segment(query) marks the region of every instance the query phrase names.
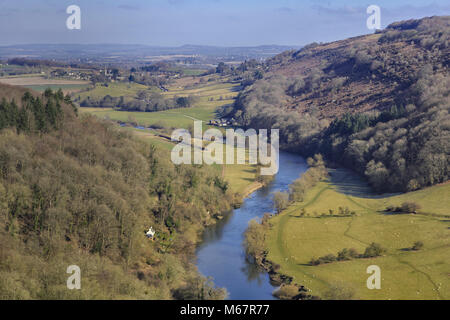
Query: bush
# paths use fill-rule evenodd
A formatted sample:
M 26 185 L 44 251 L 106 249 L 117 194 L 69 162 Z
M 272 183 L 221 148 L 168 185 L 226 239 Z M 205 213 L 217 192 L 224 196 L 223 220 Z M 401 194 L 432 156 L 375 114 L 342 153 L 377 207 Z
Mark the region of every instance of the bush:
M 360 257 L 360 254 L 353 248 L 349 248 L 351 249 L 343 248 L 338 254 L 337 260 L 340 261 L 344 261 L 349 260 Z
M 381 246 L 380 244 L 372 242 L 366 249 L 363 255 L 363 257 L 367 258 L 376 257 L 380 256 L 386 252 L 386 249 L 382 247 Z
M 416 241 L 413 246 L 412 249 L 413 250 L 417 251 L 422 249 L 424 245 L 422 241 Z
M 247 258 L 254 259 L 257 263 L 261 263 L 265 256 L 266 251 L 265 246 L 265 240 L 267 229 L 267 224 L 261 224 L 256 220 L 252 220 L 249 222 L 249 226 L 245 232 L 244 237 L 244 245 L 246 250 Z
M 421 206 L 418 204 L 414 202 L 404 202 L 403 204 L 402 202 L 401 208 L 400 206 L 402 212 L 409 213 L 417 213 L 420 208 L 421 210 Z
M 337 260 L 339 261 L 350 260 L 351 258 L 349 252 L 347 248 L 342 249 L 339 253 L 338 251 L 338 255 Z
M 321 262 L 319 259 L 313 258 L 312 258 L 309 263 L 311 266 L 316 266 L 322 263 Z
M 357 249 L 351 248 L 349 250 L 349 256 L 352 258 L 356 258 L 360 257 L 360 254 L 355 250 Z
M 277 213 L 279 213 L 286 208 L 289 204 L 289 194 L 285 192 L 275 192 L 273 197 L 274 205 L 277 211 Z
M 278 289 L 272 294 L 276 297 L 283 300 L 290 300 L 294 298 L 295 296 L 299 294 L 299 292 L 298 288 L 294 285 L 286 284 L 282 284 L 279 289 Z
M 324 263 L 329 263 L 333 262 L 337 260 L 336 256 L 332 254 L 329 254 L 321 258 Z
M 336 256 L 332 254 L 329 254 L 324 256 L 317 258 L 319 259 L 312 258 L 309 264 L 313 266 L 319 265 L 321 264 L 325 264 L 333 262 L 337 260 L 337 258 Z
M 403 213 L 417 213 L 421 208 L 422 207 L 418 204 L 414 202 L 405 202 L 400 206 L 396 207 L 391 205 L 387 206 L 385 210 L 386 212 Z

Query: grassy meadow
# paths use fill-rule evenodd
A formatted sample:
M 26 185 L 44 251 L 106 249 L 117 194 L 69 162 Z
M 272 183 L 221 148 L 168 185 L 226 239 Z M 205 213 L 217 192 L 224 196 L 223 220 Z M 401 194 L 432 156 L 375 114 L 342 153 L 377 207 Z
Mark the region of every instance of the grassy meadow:
M 61 89 L 65 94 L 69 94 L 77 92 L 87 88 L 91 85 L 88 81 L 78 80 L 54 79 L 46 79 L 40 75 L 34 74 L 24 74 L 26 75 L 15 76 L 1 77 L 0 82 L 5 84 L 22 86 L 39 92 L 42 92 L 49 88 L 55 91 Z
M 80 97 L 81 101 L 87 98 L 88 96 L 92 98 L 102 98 L 107 95 L 109 95 L 112 97 L 128 96 L 132 97 L 136 95 L 139 91 L 144 90 L 157 90 L 156 88 L 152 89 L 153 88 L 147 86 L 132 82 L 131 83 L 117 82 L 110 82 L 107 86 L 100 84 L 96 84 L 94 88 L 88 91 L 82 92 L 74 96 L 76 97 Z
M 364 182 L 348 171 L 339 169 L 332 171 L 329 181 L 319 183 L 308 192 L 304 201 L 295 203 L 270 220 L 272 226 L 266 242 L 269 260 L 281 266 L 279 272 L 293 277 L 295 283 L 306 286 L 313 295 L 324 296 L 333 288 L 353 293 L 353 298 L 360 299 L 449 299 L 450 285 L 450 219 L 443 215 L 450 215 L 450 184 L 435 186 L 418 191 L 399 195 L 374 195 Z M 371 242 L 377 242 L 387 249 L 387 253 L 381 257 L 371 258 L 362 258 L 312 266 L 308 264 L 311 259 L 331 254 L 335 255 L 344 248 L 354 248 L 361 254 Z M 415 201 L 422 207 L 418 214 L 388 214 L 383 211 L 387 205 L 399 205 L 406 201 Z M 365 272 L 369 265 L 378 265 L 381 269 L 381 290 L 369 290 L 366 285 L 366 280 L 370 275 Z M 354 217 L 338 217 L 329 215 L 330 209 L 337 214 L 339 206 L 357 212 Z M 416 241 L 421 241 L 425 244 L 421 250 L 415 251 L 410 249 Z M 299 216 L 302 210 L 306 213 L 304 217 Z
M 195 105 L 190 108 L 173 109 L 156 112 L 139 112 L 117 111 L 110 108 L 82 108 L 81 111 L 86 111 L 94 114 L 102 118 L 108 118 L 113 120 L 126 122 L 133 118 L 139 125 L 148 126 L 158 124 L 170 128 L 186 128 L 193 124 L 193 120 L 199 120 L 206 121 L 215 118 L 215 110 L 220 106 L 232 103 L 234 98 L 238 92 L 238 85 L 231 83 L 214 83 L 197 84 L 191 88 L 187 89 L 175 85 L 169 88 L 168 92 L 161 93 L 166 97 L 183 96 L 187 96 L 191 95 L 197 97 Z M 139 90 L 159 90 L 138 84 L 116 83 L 112 83 L 107 87 L 98 84 L 95 89 L 77 94 L 82 100 L 88 96 L 99 98 L 108 95 L 115 97 L 126 96 L 131 97 L 136 95 Z

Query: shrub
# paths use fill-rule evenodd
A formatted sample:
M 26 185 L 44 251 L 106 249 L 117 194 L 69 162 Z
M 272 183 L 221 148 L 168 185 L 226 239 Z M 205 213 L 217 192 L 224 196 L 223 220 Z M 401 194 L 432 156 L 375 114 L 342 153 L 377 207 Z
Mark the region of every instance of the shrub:
M 329 254 L 323 257 L 324 261 L 326 261 L 328 263 L 336 261 L 336 256 L 332 254 Z
M 331 254 L 326 255 L 318 258 L 319 259 L 313 258 L 311 259 L 309 263 L 312 266 L 316 266 L 322 264 L 331 263 L 337 261 L 341 261 L 350 260 L 353 258 L 359 258 L 364 257 L 364 255 L 360 255 L 354 248 L 350 248 L 350 249 L 345 248 L 338 252 L 338 256 L 336 257 L 335 255 Z
M 421 206 L 418 204 L 414 202 L 403 202 L 401 206 L 401 211 L 407 213 L 417 213 L 420 208 L 421 210 Z
M 424 245 L 422 241 L 416 241 L 413 246 L 412 249 L 413 250 L 418 251 L 416 250 L 420 250 L 422 249 Z
M 376 257 L 380 256 L 386 252 L 386 249 L 382 247 L 381 246 L 380 244 L 372 242 L 366 249 L 363 255 L 363 257 L 367 258 Z
M 277 213 L 279 213 L 286 208 L 289 204 L 289 194 L 285 192 L 275 192 L 273 197 L 274 205 L 277 211 Z
M 338 255 L 337 260 L 340 261 L 350 260 L 351 258 L 349 251 L 347 248 L 342 249 L 339 253 L 338 251 Z
M 249 226 L 244 235 L 244 245 L 246 250 L 247 258 L 253 259 L 259 263 L 264 259 L 265 253 L 265 240 L 267 229 L 267 224 L 261 224 L 256 220 L 252 220 L 249 222 Z
M 386 207 L 385 211 L 388 212 L 395 212 L 397 208 L 394 206 L 390 205 Z
M 356 249 L 352 248 L 350 248 L 349 251 L 349 256 L 353 258 L 357 258 L 361 256 L 360 255 L 357 251 Z
M 282 284 L 279 289 L 273 292 L 273 295 L 278 298 L 284 300 L 289 300 L 293 299 L 297 296 L 298 296 L 300 292 L 299 288 L 295 285 L 291 284 Z
M 332 254 L 327 254 L 329 255 L 326 255 L 317 259 L 312 259 L 310 263 L 312 265 L 316 265 L 329 263 L 333 262 L 337 260 L 336 256 Z

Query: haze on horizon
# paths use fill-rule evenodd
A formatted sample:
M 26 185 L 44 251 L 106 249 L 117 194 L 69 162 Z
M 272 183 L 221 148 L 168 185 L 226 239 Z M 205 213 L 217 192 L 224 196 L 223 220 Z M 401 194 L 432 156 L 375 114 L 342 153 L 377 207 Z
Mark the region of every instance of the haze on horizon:
M 314 42 L 326 42 L 363 34 L 371 33 L 366 27 L 367 14 L 365 9 L 372 4 L 380 6 L 382 28 L 395 21 L 435 15 L 450 15 L 450 5 L 447 0 L 375 0 L 370 2 L 353 0 L 194 0 L 110 0 L 0 0 L 0 45 L 29 44 L 98 44 L 103 43 L 126 44 L 140 44 L 156 46 L 179 46 L 187 44 L 221 46 L 253 46 L 270 44 L 299 46 Z M 82 26 L 81 30 L 67 30 L 65 23 L 67 17 L 66 8 L 73 4 L 81 6 Z

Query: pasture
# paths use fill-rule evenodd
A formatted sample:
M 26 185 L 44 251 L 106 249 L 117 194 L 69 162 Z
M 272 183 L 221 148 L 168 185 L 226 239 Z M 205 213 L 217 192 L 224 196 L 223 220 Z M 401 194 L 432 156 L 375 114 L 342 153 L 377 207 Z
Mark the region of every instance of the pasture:
M 129 83 L 119 82 L 111 82 L 106 86 L 103 84 L 96 84 L 94 88 L 88 91 L 82 92 L 76 95 L 76 98 L 80 97 L 81 102 L 88 97 L 99 99 L 105 97 L 103 96 L 109 95 L 112 97 L 118 97 L 122 96 L 127 97 L 132 97 L 136 96 L 139 91 L 146 90 L 157 90 L 159 89 L 149 87 L 139 84 L 133 82 Z
M 293 277 L 295 283 L 306 286 L 313 295 L 324 296 L 333 288 L 353 293 L 353 298 L 360 299 L 450 299 L 450 219 L 439 215 L 449 214 L 450 202 L 450 184 L 442 185 L 400 195 L 374 195 L 364 182 L 349 171 L 339 169 L 333 172 L 329 180 L 318 184 L 308 192 L 305 201 L 292 204 L 280 214 L 270 220 L 272 226 L 266 242 L 269 260 L 280 265 L 279 272 Z M 371 258 L 359 258 L 347 261 L 340 261 L 314 266 L 308 265 L 311 259 L 331 254 L 335 255 L 344 248 L 354 248 L 361 254 L 371 242 L 377 242 L 387 249 L 387 253 L 381 257 Z M 405 201 L 415 201 L 421 205 L 423 214 L 387 214 L 384 210 L 388 204 L 400 204 Z M 366 285 L 366 281 L 369 276 L 365 271 L 369 265 L 378 265 L 381 269 L 381 290 L 369 290 Z M 347 207 L 357 215 L 350 217 L 329 216 L 329 209 L 338 212 L 338 207 Z M 415 241 L 422 241 L 425 245 L 420 251 L 410 250 Z M 306 214 L 301 217 L 302 209 Z M 429 213 L 437 214 L 432 217 Z
M 33 75 L 24 75 L 22 76 L 6 77 L 0 78 L 0 83 L 12 85 L 22 86 L 39 92 L 43 92 L 48 88 L 55 90 L 60 89 L 66 94 L 74 93 L 87 88 L 91 85 L 88 81 L 78 80 L 54 79 L 47 79 L 41 76 Z

